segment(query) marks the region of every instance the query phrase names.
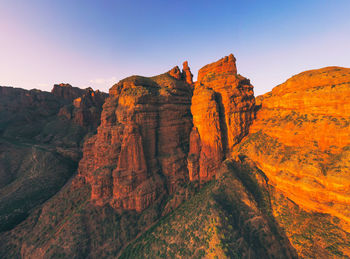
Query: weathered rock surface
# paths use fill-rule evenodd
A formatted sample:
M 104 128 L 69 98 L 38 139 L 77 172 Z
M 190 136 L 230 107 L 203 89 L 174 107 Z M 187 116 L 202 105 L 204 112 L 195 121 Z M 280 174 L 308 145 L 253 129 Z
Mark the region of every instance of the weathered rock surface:
M 190 179 L 197 180 L 204 182 L 210 180 L 215 174 L 225 156 L 229 154 L 234 146 L 247 134 L 253 119 L 255 103 L 253 88 L 249 80 L 237 74 L 237 70 L 234 56 L 232 54 L 223 58 L 200 69 L 198 73 L 198 80 L 195 85 L 195 89 L 193 94 L 191 111 L 193 116 L 193 121 L 194 127 L 191 134 L 191 142 L 190 153 L 188 159 L 188 166 L 190 174 Z
M 81 148 L 85 135 L 96 129 L 99 122 L 99 114 L 105 94 L 96 92 L 91 89 L 83 90 L 77 88 L 55 85 L 52 93 L 35 90 L 27 90 L 9 87 L 0 87 L 0 231 L 10 229 L 25 219 L 31 210 L 52 196 L 61 188 L 77 169 L 78 162 L 81 156 Z M 83 104 L 78 108 L 74 107 L 70 110 L 77 111 L 73 117 L 65 117 L 59 116 L 63 108 L 73 106 L 72 102 L 74 97 L 81 98 Z M 94 116 L 90 117 L 89 125 L 82 123 L 77 119 L 80 110 L 84 111 L 94 110 Z M 88 102 L 89 98 L 96 93 L 99 101 Z
M 307 71 L 292 77 L 284 83 L 276 87 L 272 91 L 259 98 L 261 102 L 261 108 L 257 113 L 257 117 L 251 128 L 251 133 L 242 143 L 238 149 L 238 153 L 243 154 L 254 160 L 260 169 L 264 171 L 272 184 L 286 196 L 306 210 L 330 214 L 343 220 L 344 229 L 350 230 L 350 107 L 349 103 L 350 93 L 350 69 L 337 67 L 328 67 L 322 69 Z
M 237 74 L 235 58 L 231 55 L 200 69 L 197 82 L 193 84 L 191 71 L 185 61 L 182 71 L 177 67 L 164 74 L 149 78 L 134 76 L 124 79 L 110 89 L 110 95 L 105 101 L 97 134 L 85 141 L 97 127 L 102 103 L 106 95 L 90 89 L 80 90 L 68 85 L 56 85 L 52 93 L 0 87 L 0 258 L 7 258 L 106 258 L 173 257 L 177 255 L 188 258 L 208 257 L 231 258 L 297 258 L 338 258 L 350 257 L 349 206 L 349 95 L 350 69 L 333 67 L 301 73 L 258 99 L 256 106 L 250 81 Z M 83 141 L 85 150 L 77 175 L 68 180 L 76 170 Z M 196 184 L 206 182 L 215 176 L 216 180 L 205 184 Z M 256 113 L 257 118 L 252 125 Z
M 63 107 L 59 110 L 58 116 L 63 116 L 77 124 L 83 127 L 87 127 L 91 129 L 96 129 L 100 122 L 100 117 L 102 110 L 102 106 L 105 100 L 109 95 L 98 90 L 95 91 L 91 88 L 87 88 L 83 90 L 78 88 L 80 91 L 81 95 L 73 99 L 71 104 Z M 60 87 L 66 91 L 59 91 L 57 85 L 53 90 L 54 93 L 59 93 L 63 96 L 70 96 L 75 97 L 75 92 L 71 90 L 75 88 L 65 86 Z
M 192 125 L 192 117 L 190 111 L 191 98 L 192 94 L 191 87 L 186 81 L 186 67 L 182 73 L 179 68 L 175 67 L 167 73 L 154 77 L 149 78 L 138 76 L 132 76 L 121 81 L 110 89 L 110 96 L 104 105 L 101 120 L 101 124 L 96 135 L 87 141 L 84 148 L 84 156 L 80 163 L 79 174 L 91 185 L 92 191 L 91 197 L 98 204 L 110 203 L 114 208 L 129 209 L 140 211 L 145 209 L 164 193 L 172 193 L 180 183 L 186 182 L 188 178 L 188 172 L 186 164 L 186 160 L 189 148 L 189 136 Z
M 55 84 L 52 90 L 51 89 L 51 94 L 59 98 L 64 99 L 70 102 L 79 97 L 83 95 L 86 91 L 83 89 L 76 87 L 74 87 L 69 84 L 62 83 L 60 84 Z

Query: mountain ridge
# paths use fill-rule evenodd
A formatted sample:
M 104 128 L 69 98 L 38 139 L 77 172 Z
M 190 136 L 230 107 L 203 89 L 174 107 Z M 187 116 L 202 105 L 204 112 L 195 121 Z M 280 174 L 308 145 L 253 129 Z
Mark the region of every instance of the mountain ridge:
M 53 92 L 56 97 L 65 100 L 52 111 L 52 120 L 63 120 L 65 127 L 72 124 L 84 130 L 77 143 L 74 136 L 60 143 L 61 136 L 42 136 L 39 130 L 37 141 L 64 148 L 65 143 L 76 143 L 75 165 L 63 182 L 51 196 L 31 207 L 26 218 L 15 223 L 12 229 L 0 233 L 0 256 L 6 258 L 107 257 L 134 258 L 189 257 L 252 258 L 265 257 L 304 258 L 350 257 L 350 237 L 347 218 L 348 212 L 349 142 L 349 109 L 350 69 L 335 67 L 306 71 L 294 76 L 268 93 L 255 98 L 250 81 L 237 73 L 236 58 L 231 54 L 200 69 L 197 82 L 193 82 L 188 62 L 184 62 L 182 71 L 177 66 L 162 75 L 151 77 L 131 76 L 114 85 L 108 95 L 89 89 L 80 91 L 68 85 L 55 85 Z M 67 157 L 74 157 L 66 149 L 60 152 Z M 323 228 L 318 228 L 314 221 L 319 222 Z M 293 225 L 299 226 L 300 230 L 294 229 Z

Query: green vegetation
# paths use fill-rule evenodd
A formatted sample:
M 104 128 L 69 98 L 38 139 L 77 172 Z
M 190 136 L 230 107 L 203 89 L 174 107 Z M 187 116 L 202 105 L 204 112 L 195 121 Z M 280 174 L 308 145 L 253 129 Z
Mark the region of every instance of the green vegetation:
M 277 221 L 286 233 L 294 247 L 298 250 L 298 254 L 303 258 L 344 258 L 345 256 L 344 251 L 350 252 L 350 233 L 345 232 L 339 225 L 339 219 L 326 214 L 307 212 L 291 201 L 279 193 L 275 193 L 271 196 L 275 216 Z
M 269 239 L 273 236 L 280 242 L 277 246 L 279 255 L 286 254 L 289 248 L 284 246 L 285 238 L 279 232 L 272 217 L 268 191 L 258 183 L 257 178 L 265 177 L 261 172 L 244 167 L 239 166 L 233 162 L 226 161 L 221 177 L 206 184 L 191 198 L 167 216 L 161 219 L 145 233 L 129 245 L 123 252 L 121 258 L 201 258 L 206 257 L 217 258 L 243 258 L 250 250 L 251 255 L 258 254 L 262 256 L 269 254 L 268 250 L 271 244 Z M 258 225 L 252 219 L 258 216 Z

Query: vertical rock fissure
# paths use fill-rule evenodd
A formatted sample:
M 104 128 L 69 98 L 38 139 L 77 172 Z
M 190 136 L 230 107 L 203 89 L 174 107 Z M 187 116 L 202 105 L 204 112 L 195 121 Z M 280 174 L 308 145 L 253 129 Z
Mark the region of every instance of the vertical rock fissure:
M 221 94 L 216 92 L 215 94 L 215 98 L 218 105 L 219 121 L 221 131 L 220 131 L 222 143 L 223 156 L 223 160 L 227 159 L 226 158 L 227 148 L 228 146 L 227 129 L 225 114 L 225 108 L 222 102 L 222 98 Z

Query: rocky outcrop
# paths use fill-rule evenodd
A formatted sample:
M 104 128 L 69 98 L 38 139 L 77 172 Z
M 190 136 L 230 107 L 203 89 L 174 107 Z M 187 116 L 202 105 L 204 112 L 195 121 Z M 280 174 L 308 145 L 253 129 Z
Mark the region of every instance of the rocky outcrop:
M 237 150 L 239 154 L 249 157 L 263 170 L 273 185 L 286 196 L 303 208 L 309 211 L 327 213 L 343 220 L 344 228 L 350 231 L 350 140 L 349 136 L 350 114 L 349 100 L 350 96 L 350 69 L 337 67 L 327 67 L 322 69 L 307 71 L 292 77 L 282 84 L 276 87 L 271 92 L 260 97 L 261 107 L 257 113 L 257 117 L 250 130 L 251 134 L 242 142 Z
M 27 90 L 9 87 L 0 87 L 0 223 L 0 231 L 11 229 L 25 219 L 35 207 L 40 205 L 60 190 L 70 177 L 76 172 L 78 163 L 81 157 L 81 149 L 84 138 L 88 133 L 92 133 L 99 123 L 100 111 L 106 94 L 90 89 L 83 90 L 69 86 L 63 86 L 55 85 L 52 93 L 36 90 Z M 73 106 L 73 98 L 82 100 Z M 65 109 L 70 112 L 65 115 L 63 114 Z
M 186 66 L 182 73 L 179 68 L 175 67 L 167 73 L 149 78 L 138 76 L 132 76 L 121 81 L 110 89 L 110 95 L 103 107 L 100 126 L 96 135 L 87 141 L 84 148 L 84 156 L 80 163 L 79 173 L 92 188 L 92 199 L 98 204 L 110 203 L 114 208 L 142 210 L 146 208 L 159 197 L 166 192 L 173 193 L 179 184 L 187 181 L 188 175 L 186 160 L 189 148 L 189 137 L 192 126 L 192 118 L 190 110 L 192 92 L 191 87 L 186 81 Z
M 52 90 L 51 89 L 51 94 L 59 98 L 64 99 L 68 101 L 72 101 L 76 98 L 80 97 L 81 96 L 85 93 L 85 90 L 77 87 L 74 87 L 69 84 L 62 83 L 60 84 L 55 84 Z
M 73 99 L 71 104 L 65 106 L 60 109 L 58 116 L 63 116 L 77 124 L 83 127 L 89 127 L 95 130 L 100 123 L 100 117 L 102 110 L 102 106 L 105 100 L 109 95 L 98 90 L 94 91 L 92 88 L 87 88 L 81 91 L 81 95 Z M 74 96 L 74 94 L 68 94 L 69 90 L 74 88 L 64 86 L 60 86 L 65 90 L 59 91 L 60 88 L 57 84 L 52 91 L 55 92 L 62 93 L 63 96 Z
M 226 155 L 229 155 L 233 147 L 247 134 L 253 119 L 255 103 L 253 88 L 248 79 L 238 75 L 234 56 L 232 54 L 219 60 L 200 69 L 198 73 L 198 80 L 195 85 L 195 89 L 193 94 L 191 111 L 193 116 L 193 121 L 194 127 L 191 134 L 191 145 L 188 160 L 188 166 L 191 180 L 199 180 L 202 182 L 210 180 L 215 174 Z

